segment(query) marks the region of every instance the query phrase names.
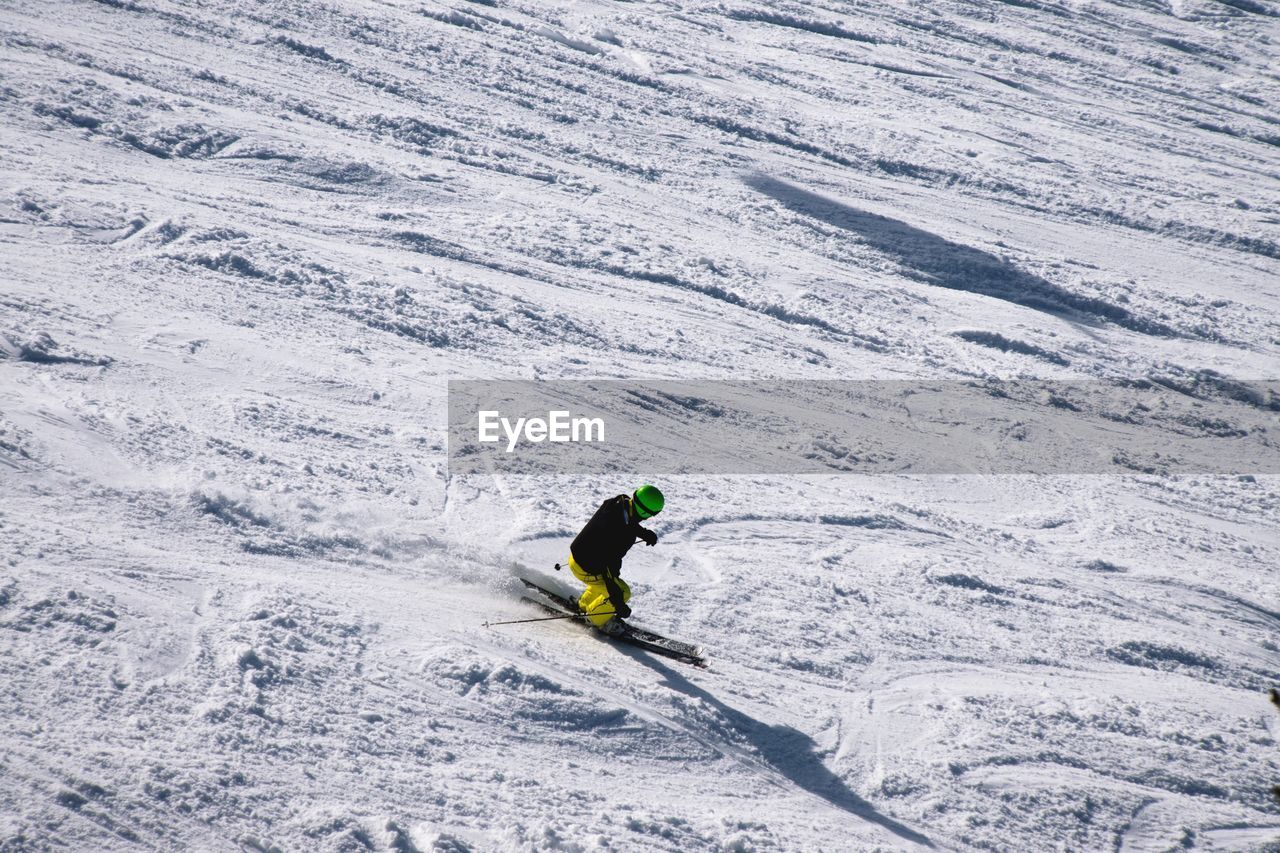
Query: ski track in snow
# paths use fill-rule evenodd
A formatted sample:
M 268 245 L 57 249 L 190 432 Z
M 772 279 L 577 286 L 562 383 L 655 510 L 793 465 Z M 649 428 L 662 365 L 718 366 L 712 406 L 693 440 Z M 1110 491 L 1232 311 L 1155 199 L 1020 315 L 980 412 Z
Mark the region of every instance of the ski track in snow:
M 1266 849 L 1280 841 L 1278 718 L 1263 691 L 1280 680 L 1280 480 L 1274 477 L 671 477 L 657 549 L 637 548 L 627 564 L 638 622 L 706 647 L 710 669 L 687 669 L 557 622 L 481 628 L 483 621 L 531 617 L 511 570 L 550 571 L 596 503 L 634 483 L 561 477 L 449 477 L 444 451 L 447 378 L 1153 378 L 1210 399 L 1229 392 L 1228 379 L 1275 378 L 1280 361 L 1280 123 L 1276 63 L 1280 10 L 1272 0 L 705 3 L 356 0 L 352 2 L 0 1 L 0 720 L 0 849 L 503 850 Z

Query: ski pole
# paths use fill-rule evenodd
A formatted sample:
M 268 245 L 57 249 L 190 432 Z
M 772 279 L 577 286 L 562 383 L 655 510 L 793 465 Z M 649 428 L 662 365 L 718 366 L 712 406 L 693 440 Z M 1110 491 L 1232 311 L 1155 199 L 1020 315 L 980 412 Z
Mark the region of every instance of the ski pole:
M 579 618 L 577 614 L 566 614 L 554 616 L 493 622 L 485 621 L 482 626 L 488 628 L 503 625 L 517 624 L 546 621 Z
M 493 622 L 485 621 L 482 626 L 488 628 L 504 625 L 519 624 L 546 621 L 569 619 L 577 619 L 584 618 L 585 614 L 566 614 L 553 616 Z M 605 613 L 594 614 L 596 615 L 614 615 L 612 611 Z

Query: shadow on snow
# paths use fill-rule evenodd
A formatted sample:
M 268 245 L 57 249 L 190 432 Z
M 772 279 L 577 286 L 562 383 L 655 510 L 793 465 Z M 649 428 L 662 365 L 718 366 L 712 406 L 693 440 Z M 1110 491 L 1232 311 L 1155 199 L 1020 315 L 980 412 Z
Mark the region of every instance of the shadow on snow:
M 902 839 L 931 848 L 932 844 L 926 836 L 879 812 L 869 803 L 850 790 L 822 761 L 815 752 L 814 740 L 790 726 L 768 724 L 729 706 L 707 691 L 694 684 L 681 674 L 644 651 L 627 648 L 625 653 L 659 673 L 670 688 L 705 703 L 719 713 L 756 751 L 770 766 L 800 788 L 864 820 L 882 827 Z
M 1055 315 L 1068 320 L 1079 320 L 1081 314 L 1092 320 L 1105 320 L 1139 333 L 1171 337 L 1177 334 L 1173 329 L 1101 299 L 1076 294 L 1028 272 L 993 254 L 948 240 L 895 219 L 863 211 L 779 179 L 757 173 L 743 178 L 745 184 L 792 210 L 851 233 L 876 250 L 898 261 L 907 276 L 928 284 L 990 297 Z

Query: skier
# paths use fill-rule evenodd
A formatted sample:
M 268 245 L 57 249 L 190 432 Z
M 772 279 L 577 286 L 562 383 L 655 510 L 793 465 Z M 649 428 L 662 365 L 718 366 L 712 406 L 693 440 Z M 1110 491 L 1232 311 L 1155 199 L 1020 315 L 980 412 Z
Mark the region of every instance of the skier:
M 596 627 L 612 635 L 623 629 L 621 620 L 629 616 L 631 611 L 627 603 L 631 594 L 630 588 L 619 576 L 623 558 L 638 538 L 651 547 L 657 543 L 657 534 L 641 526 L 639 522 L 654 516 L 663 509 L 664 499 L 660 490 L 651 484 L 641 485 L 631 496 L 620 494 L 603 502 L 570 545 L 569 567 L 576 578 L 587 585 L 577 602 L 579 608 Z

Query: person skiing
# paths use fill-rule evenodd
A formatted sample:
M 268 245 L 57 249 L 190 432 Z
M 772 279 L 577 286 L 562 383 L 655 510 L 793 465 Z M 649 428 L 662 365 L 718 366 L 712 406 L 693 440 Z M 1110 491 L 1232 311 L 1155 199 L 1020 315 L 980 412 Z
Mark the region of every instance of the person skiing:
M 640 521 L 652 518 L 664 508 L 664 494 L 656 487 L 645 483 L 630 495 L 620 494 L 604 501 L 571 543 L 568 564 L 575 577 L 587 586 L 577 601 L 578 607 L 594 626 L 610 634 L 622 631 L 622 620 L 632 614 L 627 602 L 631 596 L 630 588 L 619 576 L 623 558 L 638 538 L 651 547 L 659 541 L 657 534 L 641 526 Z

